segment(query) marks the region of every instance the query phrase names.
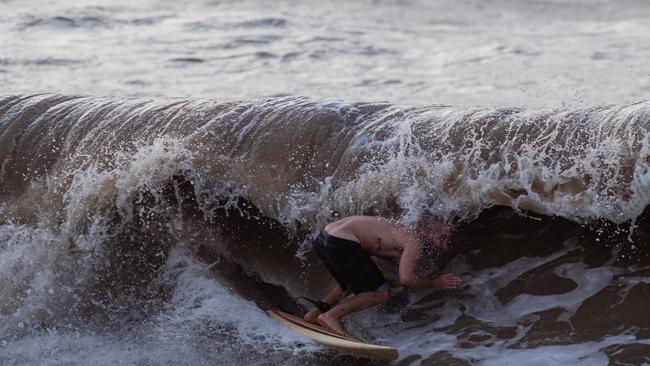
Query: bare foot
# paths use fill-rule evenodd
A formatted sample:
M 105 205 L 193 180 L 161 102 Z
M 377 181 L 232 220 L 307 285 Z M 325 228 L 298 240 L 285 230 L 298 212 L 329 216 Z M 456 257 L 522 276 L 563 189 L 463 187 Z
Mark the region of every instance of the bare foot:
M 321 313 L 319 309 L 315 308 L 314 308 L 306 314 L 305 313 L 304 320 L 311 323 L 318 324 L 317 318 Z
M 342 324 L 339 320 L 332 317 L 326 313 L 319 315 L 317 319 L 318 323 L 326 329 L 340 335 L 345 337 L 354 338 L 353 336 L 346 331 Z

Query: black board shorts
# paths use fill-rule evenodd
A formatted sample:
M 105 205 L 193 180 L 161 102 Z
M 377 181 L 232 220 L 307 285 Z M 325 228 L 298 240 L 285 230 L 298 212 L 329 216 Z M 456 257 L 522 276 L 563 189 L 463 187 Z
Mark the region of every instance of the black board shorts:
M 371 291 L 384 291 L 390 289 L 382 273 L 366 251 L 357 242 L 332 236 L 323 230 L 318 236 L 315 241 L 315 251 L 324 263 L 329 272 L 340 285 L 345 292 L 351 292 L 355 294 Z

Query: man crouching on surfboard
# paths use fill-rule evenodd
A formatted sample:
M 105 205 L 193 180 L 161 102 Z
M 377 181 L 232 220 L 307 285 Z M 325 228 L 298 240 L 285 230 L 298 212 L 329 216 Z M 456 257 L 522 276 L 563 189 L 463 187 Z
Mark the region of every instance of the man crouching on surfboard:
M 431 226 L 414 230 L 385 218 L 373 216 L 351 216 L 328 224 L 315 240 L 315 250 L 337 283 L 336 287 L 329 292 L 321 301 L 330 309 L 323 313 L 317 308 L 311 310 L 303 317 L 306 321 L 316 323 L 343 336 L 351 337 L 342 324 L 341 319 L 348 314 L 386 302 L 390 296 L 390 288 L 378 266 L 390 271 L 391 264 L 398 274 L 400 283 L 410 287 L 426 287 L 438 289 L 451 289 L 460 285 L 462 279 L 450 274 L 442 274 L 435 278 L 427 278 L 417 274 L 418 261 L 423 257 L 423 246 L 429 246 L 439 252 L 446 251 L 449 232 L 447 226 Z M 336 304 L 338 300 L 345 291 L 355 294 Z

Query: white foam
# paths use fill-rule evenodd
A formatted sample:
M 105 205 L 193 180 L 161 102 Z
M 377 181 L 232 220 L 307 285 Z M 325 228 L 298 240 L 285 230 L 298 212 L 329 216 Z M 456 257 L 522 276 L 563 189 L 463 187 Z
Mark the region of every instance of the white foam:
M 171 300 L 164 311 L 141 323 L 137 323 L 118 331 L 105 334 L 84 330 L 56 328 L 11 340 L 4 330 L 0 347 L 0 362 L 7 365 L 36 364 L 49 365 L 94 363 L 98 365 L 157 364 L 203 365 L 246 362 L 259 363 L 280 361 L 291 355 L 303 358 L 310 353 L 321 349 L 315 344 L 277 323 L 251 302 L 245 300 L 223 286 L 206 265 L 196 261 L 191 253 L 183 246 L 172 249 L 162 275 L 174 284 L 174 290 Z M 3 320 L 21 319 L 17 313 Z

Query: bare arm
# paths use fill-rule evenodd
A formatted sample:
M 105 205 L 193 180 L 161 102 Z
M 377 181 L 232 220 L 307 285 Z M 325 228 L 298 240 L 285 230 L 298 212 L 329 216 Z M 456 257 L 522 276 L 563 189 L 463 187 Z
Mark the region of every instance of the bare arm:
M 421 254 L 422 249 L 420 241 L 413 233 L 409 233 L 403 238 L 404 250 L 401 257 L 399 265 L 399 275 L 400 281 L 403 285 L 411 287 L 427 287 L 439 289 L 444 289 L 455 288 L 461 283 L 461 279 L 450 274 L 443 274 L 433 279 L 417 275 L 416 270 L 416 264 Z

